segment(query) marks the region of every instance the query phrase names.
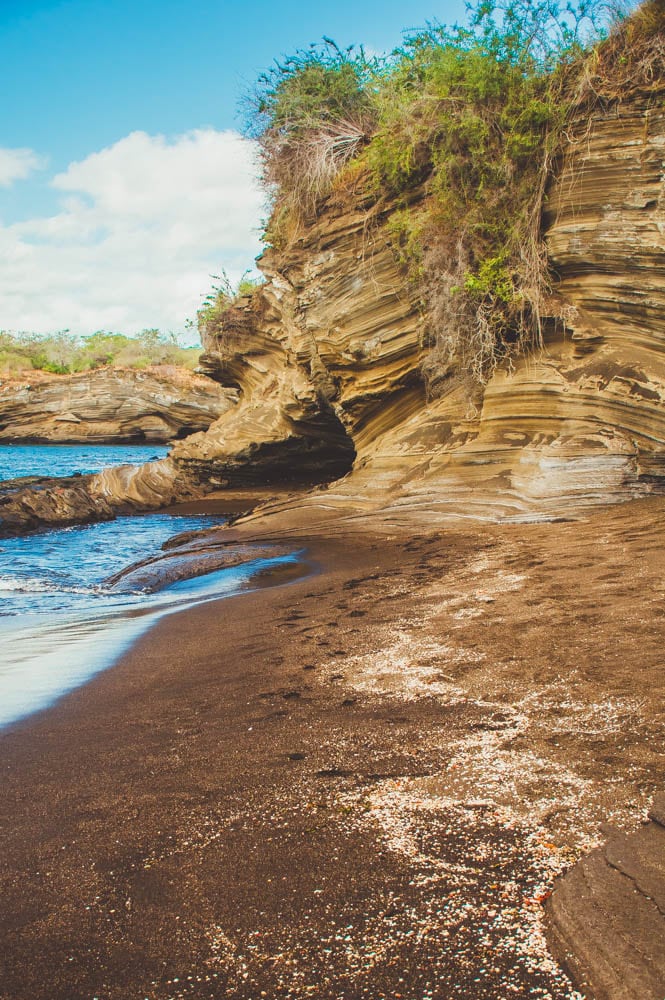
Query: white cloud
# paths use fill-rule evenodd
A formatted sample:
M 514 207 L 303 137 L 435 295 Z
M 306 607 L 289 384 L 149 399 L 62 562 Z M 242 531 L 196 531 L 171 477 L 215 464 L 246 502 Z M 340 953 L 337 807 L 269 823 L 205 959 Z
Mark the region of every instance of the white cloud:
M 0 187 L 10 187 L 15 181 L 24 179 L 35 171 L 45 167 L 46 161 L 31 149 L 27 148 L 0 148 Z
M 70 166 L 50 181 L 62 198 L 57 214 L 0 227 L 0 328 L 44 332 L 66 327 L 81 334 L 102 328 L 132 333 L 145 327 L 179 330 L 194 312 L 211 283 L 210 274 L 224 268 L 232 280 L 240 276 L 260 250 L 259 223 L 264 207 L 253 145 L 234 132 L 203 129 L 170 140 L 138 131 Z

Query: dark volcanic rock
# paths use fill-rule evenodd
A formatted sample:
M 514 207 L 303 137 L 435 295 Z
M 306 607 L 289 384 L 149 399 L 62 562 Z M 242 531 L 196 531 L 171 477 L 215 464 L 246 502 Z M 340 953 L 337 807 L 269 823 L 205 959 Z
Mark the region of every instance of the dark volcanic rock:
M 650 813 L 650 821 L 632 835 L 613 830 L 604 847 L 596 849 L 578 863 L 559 881 L 547 905 L 550 941 L 558 958 L 570 972 L 579 988 L 599 1000 L 661 1000 L 665 994 L 665 828 L 663 821 L 665 810 L 665 795 L 657 796 Z

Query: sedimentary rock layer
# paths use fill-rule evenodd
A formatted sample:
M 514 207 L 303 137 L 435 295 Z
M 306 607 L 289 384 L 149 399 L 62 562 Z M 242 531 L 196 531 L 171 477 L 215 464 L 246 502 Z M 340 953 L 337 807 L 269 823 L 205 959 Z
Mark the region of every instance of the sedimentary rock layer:
M 308 225 L 305 235 L 284 251 L 268 250 L 260 263 L 268 281 L 242 310 L 234 310 L 221 339 L 207 339 L 204 345 L 217 379 L 240 390 L 240 405 L 204 433 L 177 444 L 173 460 L 199 474 L 235 484 L 247 478 L 323 481 L 337 478 L 351 469 L 357 451 L 380 432 L 394 399 L 404 401 L 408 384 L 418 380 L 422 320 L 397 262 L 375 206 L 360 211 L 350 196 L 331 198 L 325 211 Z M 394 415 L 387 418 L 388 427 L 394 422 Z
M 199 490 L 167 458 L 140 466 L 127 465 L 111 468 L 93 475 L 41 479 L 36 477 L 0 483 L 0 537 L 22 533 L 35 528 L 88 522 L 111 519 L 118 514 L 144 509 L 157 509 L 168 505 L 174 501 L 199 496 Z
M 234 405 L 238 395 L 231 390 L 225 390 L 210 380 L 182 370 L 157 370 L 143 371 L 104 368 L 80 374 L 46 376 L 42 373 L 3 380 L 0 384 L 0 441 L 85 442 L 125 442 L 140 441 L 163 443 L 204 429 Z
M 205 342 L 204 368 L 236 400 L 206 430 L 178 441 L 168 461 L 131 475 L 107 473 L 90 488 L 104 503 L 158 505 L 161 493 L 171 498 L 185 485 L 188 492 L 265 483 L 336 483 L 299 501 L 294 517 L 322 518 L 375 507 L 389 508 L 397 521 L 427 516 L 429 521 L 461 515 L 486 518 L 563 517 L 589 505 L 618 501 L 660 488 L 665 466 L 665 245 L 663 86 L 637 91 L 579 114 L 571 124 L 568 149 L 548 194 L 543 224 L 557 286 L 554 313 L 565 319 L 546 324 L 543 349 L 496 372 L 486 387 L 470 395 L 464 371 L 452 371 L 430 400 L 420 370 L 428 349 L 422 304 L 396 256 L 389 230 L 395 203 L 368 198 L 361 178 L 334 192 L 286 245 L 268 249 L 260 263 L 266 284 L 228 311 L 220 333 Z
M 556 311 L 566 319 L 546 326 L 544 349 L 496 373 L 484 390 L 471 399 L 462 372 L 452 373 L 436 400 L 428 400 L 419 370 L 424 354 L 424 322 L 417 297 L 395 258 L 387 227 L 393 206 L 366 203 L 351 191 L 332 195 L 315 220 L 285 249 L 269 251 L 261 264 L 268 281 L 221 340 L 206 344 L 209 358 L 216 358 L 218 376 L 241 389 L 241 405 L 204 434 L 179 444 L 173 458 L 191 468 L 217 462 L 222 471 L 272 448 L 278 464 L 288 454 L 306 465 L 305 444 L 317 419 L 334 415 L 356 450 L 352 473 L 323 496 L 313 495 L 305 506 L 355 508 L 393 506 L 396 518 L 418 516 L 425 507 L 429 517 L 466 513 L 484 517 L 558 515 L 586 505 L 623 499 L 650 491 L 661 481 L 665 451 L 665 258 L 663 192 L 665 120 L 659 93 L 639 93 L 583 113 L 572 126 L 566 156 L 548 195 L 544 225 L 556 282 Z M 341 437 L 318 437 L 323 448 L 340 448 Z

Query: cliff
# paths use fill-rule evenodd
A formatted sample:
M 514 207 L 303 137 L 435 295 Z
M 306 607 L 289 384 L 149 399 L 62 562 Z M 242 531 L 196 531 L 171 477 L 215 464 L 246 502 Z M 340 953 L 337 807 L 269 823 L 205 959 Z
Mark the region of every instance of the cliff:
M 222 336 L 205 342 L 204 368 L 224 387 L 224 411 L 207 429 L 178 441 L 168 459 L 139 471 L 114 470 L 92 478 L 86 490 L 100 507 L 155 506 L 182 495 L 268 483 L 331 484 L 299 500 L 293 518 L 317 520 L 351 512 L 380 509 L 392 520 L 470 516 L 495 519 L 567 516 L 588 506 L 640 496 L 661 487 L 665 444 L 665 384 L 663 147 L 665 132 L 662 83 L 599 103 L 571 124 L 566 155 L 547 194 L 543 225 L 556 282 L 556 313 L 567 321 L 546 323 L 543 349 L 499 369 L 471 401 L 464 371 L 452 371 L 439 386 L 437 399 L 428 399 L 420 367 L 428 352 L 426 323 L 418 295 L 397 259 L 388 226 L 396 205 L 366 197 L 361 177 L 332 193 L 301 232 L 283 247 L 268 249 L 260 263 L 266 283 L 230 310 Z M 13 497 L 3 508 L 19 520 L 24 499 Z
M 396 518 L 415 516 L 425 507 L 428 519 L 449 513 L 497 517 L 560 515 L 590 504 L 612 502 L 652 491 L 661 481 L 665 440 L 665 377 L 663 153 L 665 126 L 661 91 L 635 94 L 580 116 L 571 130 L 567 155 L 548 194 L 543 222 L 556 283 L 556 310 L 567 322 L 546 324 L 544 349 L 498 371 L 471 404 L 462 371 L 448 377 L 438 398 L 428 401 L 419 368 L 426 353 L 424 321 L 416 297 L 396 259 L 386 227 L 391 205 L 355 205 L 352 190 L 332 196 L 306 233 L 285 251 L 269 250 L 261 264 L 268 282 L 245 307 L 244 328 L 236 338 L 205 345 L 218 362 L 218 377 L 241 388 L 240 407 L 202 434 L 177 444 L 174 462 L 193 470 L 202 460 L 216 469 L 221 481 L 234 482 L 255 451 L 284 449 L 304 470 L 313 464 L 309 432 L 313 411 L 329 421 L 330 433 L 319 437 L 317 455 L 344 462 L 353 446 L 355 458 L 347 476 L 332 489 L 305 500 L 306 507 L 388 508 Z
M 221 341 L 205 341 L 206 356 L 215 360 L 217 380 L 240 389 L 240 402 L 234 413 L 216 422 L 207 433 L 180 442 L 172 455 L 177 464 L 198 473 L 212 471 L 217 479 L 236 486 L 259 474 L 276 479 L 304 478 L 323 483 L 352 471 L 376 438 L 407 416 L 413 398 L 421 406 L 423 395 L 419 366 L 422 356 L 422 320 L 417 309 L 415 293 L 408 288 L 384 228 L 392 206 L 357 207 L 352 191 L 329 200 L 302 237 L 283 250 L 269 249 L 259 263 L 267 281 L 232 317 Z
M 167 442 L 207 428 L 211 423 L 234 405 L 237 397 L 231 390 L 223 390 L 206 379 L 182 369 L 155 369 L 147 371 L 103 368 L 75 375 L 47 375 L 37 372 L 11 378 L 5 376 L 0 382 L 0 441 L 23 441 L 63 443 L 144 441 L 154 443 Z

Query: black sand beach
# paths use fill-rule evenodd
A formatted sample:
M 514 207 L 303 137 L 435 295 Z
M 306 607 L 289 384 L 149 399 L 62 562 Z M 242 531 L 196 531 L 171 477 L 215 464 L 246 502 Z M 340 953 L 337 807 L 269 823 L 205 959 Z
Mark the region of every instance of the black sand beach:
M 442 532 L 395 532 L 370 519 L 351 535 L 338 527 L 306 541 L 308 576 L 189 610 L 163 620 L 111 669 L 46 712 L 0 734 L 1 792 L 0 996 L 5 1000 L 126 1000 L 130 998 L 435 998 L 577 997 L 545 943 L 544 905 L 556 877 L 599 840 L 602 821 L 635 828 L 662 780 L 663 606 L 662 501 L 644 501 L 590 514 L 584 521 L 543 525 L 452 527 Z M 255 523 L 227 534 L 245 542 L 250 529 L 266 541 Z M 293 547 L 303 547 L 303 535 L 293 532 Z

